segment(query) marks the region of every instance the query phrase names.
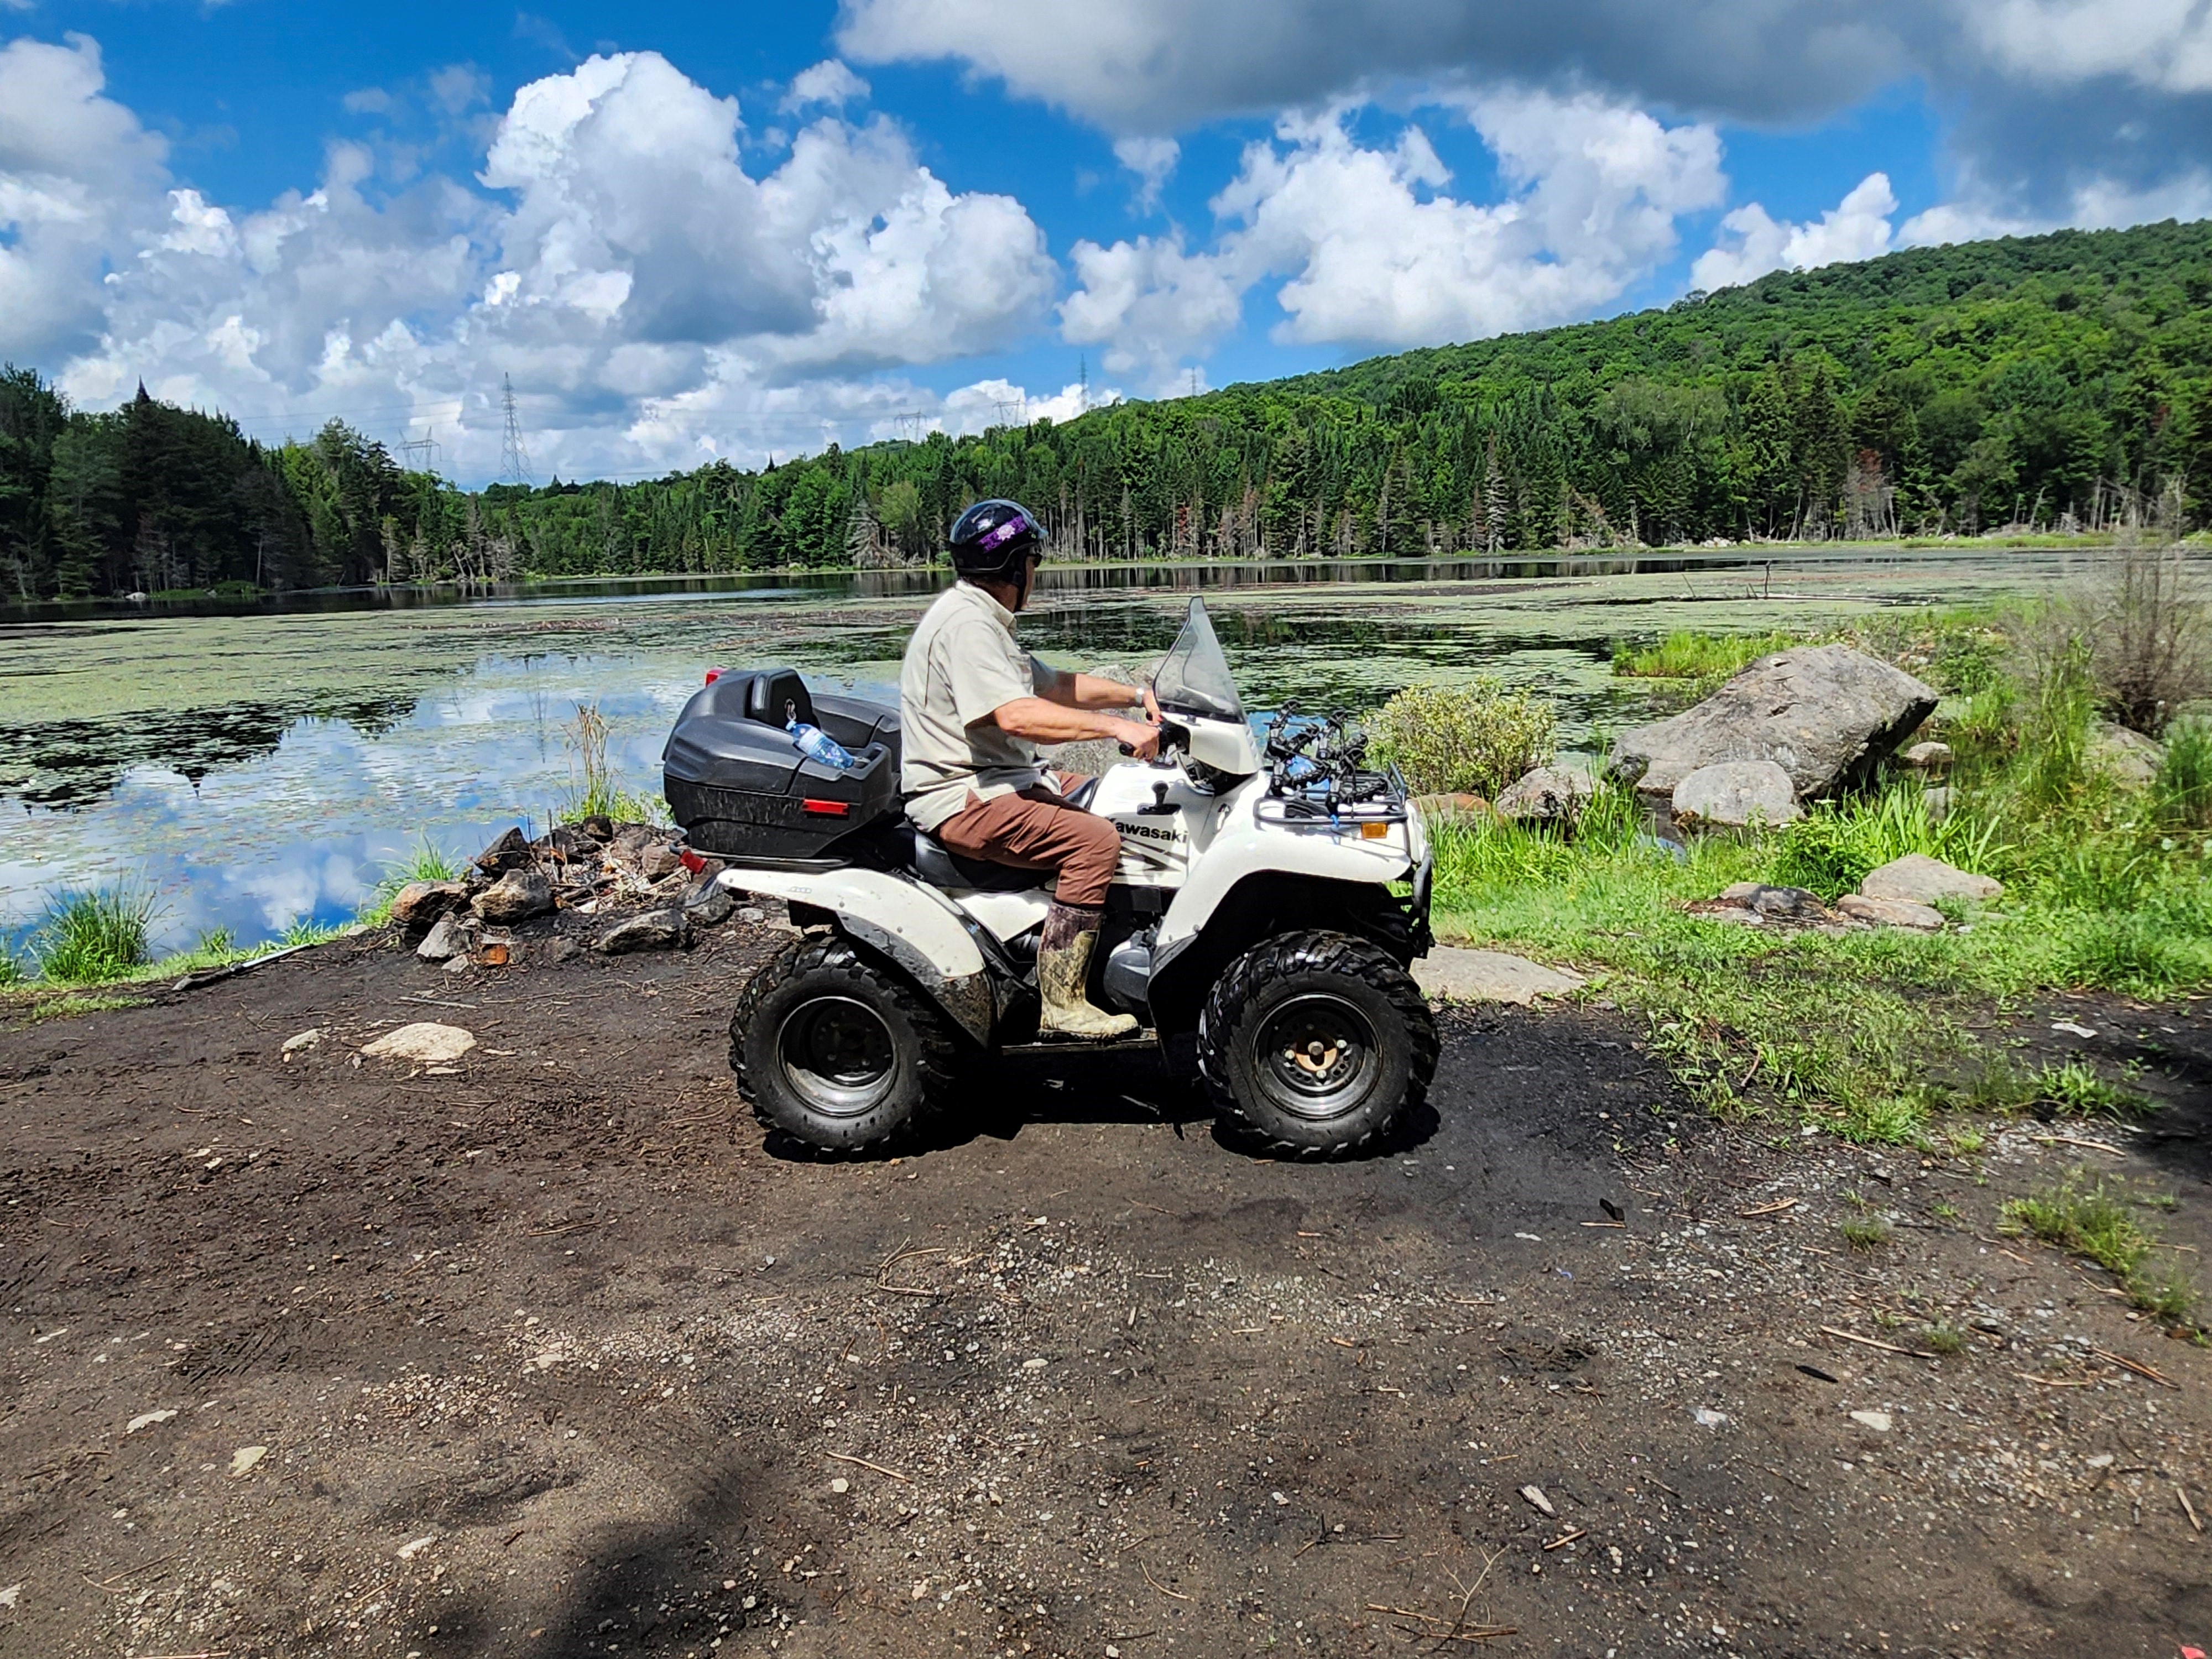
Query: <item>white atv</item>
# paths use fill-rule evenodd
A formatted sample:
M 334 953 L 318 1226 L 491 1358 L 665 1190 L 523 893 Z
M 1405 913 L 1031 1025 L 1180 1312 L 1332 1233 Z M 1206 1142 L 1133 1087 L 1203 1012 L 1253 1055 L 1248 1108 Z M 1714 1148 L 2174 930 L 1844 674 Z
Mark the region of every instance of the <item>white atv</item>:
M 1115 764 L 1075 799 L 1120 830 L 1123 854 L 1093 961 L 1091 999 L 1151 1028 L 1116 1044 L 1038 1042 L 1034 959 L 1052 877 L 959 858 L 915 829 L 901 810 L 897 712 L 860 699 L 812 694 L 789 669 L 720 673 L 684 709 L 664 754 L 666 795 L 694 849 L 728 862 L 715 879 L 732 890 L 781 899 L 800 932 L 744 988 L 731 1024 L 731 1064 L 763 1121 L 816 1148 L 848 1151 L 890 1140 L 950 1098 L 967 1062 L 1021 1046 L 1070 1058 L 1158 1042 L 1174 1066 L 1194 1058 L 1219 1111 L 1279 1154 L 1342 1154 L 1372 1142 L 1424 1097 L 1437 1059 L 1437 1033 L 1408 965 L 1428 949 L 1432 855 L 1397 776 L 1364 769 L 1364 744 L 1342 721 L 1280 714 L 1256 738 L 1201 601 L 1196 600 L 1152 687 L 1164 714 L 1159 760 Z M 785 729 L 793 719 L 821 727 L 855 759 L 848 769 L 806 758 Z

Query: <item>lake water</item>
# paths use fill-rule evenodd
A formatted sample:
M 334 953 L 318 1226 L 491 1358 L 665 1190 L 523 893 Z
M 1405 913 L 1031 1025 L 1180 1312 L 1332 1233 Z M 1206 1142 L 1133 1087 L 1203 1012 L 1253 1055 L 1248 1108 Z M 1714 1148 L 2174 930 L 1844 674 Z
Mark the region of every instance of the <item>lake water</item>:
M 610 756 L 625 787 L 658 794 L 659 750 L 675 714 L 709 666 L 788 663 L 822 680 L 887 693 L 908 634 L 942 578 L 905 573 L 554 585 L 480 596 L 316 596 L 291 608 L 240 614 L 113 615 L 0 627 L 0 933 L 21 930 L 57 890 L 132 881 L 157 893 L 159 946 L 182 947 L 217 926 L 245 942 L 273 937 L 297 920 L 343 921 L 409 849 L 422 840 L 464 857 L 510 823 L 538 830 L 577 782 L 567 732 L 580 703 L 595 704 L 611 726 Z M 1956 602 L 2060 585 L 2082 556 L 2064 552 L 1973 550 L 1745 562 L 1741 556 L 1154 566 L 1048 571 L 1020 629 L 1031 648 L 1065 665 L 1141 665 L 1169 645 L 1191 594 L 1204 594 L 1250 706 L 1369 707 L 1411 683 L 1492 675 L 1556 699 L 1568 748 L 1638 720 L 1650 690 L 1610 675 L 1611 645 L 1688 626 L 1730 632 L 1819 626 L 1878 606 Z

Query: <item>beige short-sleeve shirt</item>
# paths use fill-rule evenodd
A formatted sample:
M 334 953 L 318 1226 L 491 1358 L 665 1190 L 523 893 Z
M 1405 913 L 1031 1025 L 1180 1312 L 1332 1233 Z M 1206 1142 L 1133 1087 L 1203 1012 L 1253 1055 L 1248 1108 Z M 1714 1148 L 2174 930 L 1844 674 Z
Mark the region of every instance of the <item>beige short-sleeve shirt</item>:
M 940 596 L 926 614 L 906 650 L 901 678 L 902 779 L 908 816 L 923 830 L 931 831 L 966 806 L 970 793 L 982 800 L 1026 788 L 1046 779 L 1036 745 L 1001 731 L 990 719 L 999 708 L 1034 694 L 1040 665 L 1013 640 L 1013 615 L 981 588 L 963 580 Z

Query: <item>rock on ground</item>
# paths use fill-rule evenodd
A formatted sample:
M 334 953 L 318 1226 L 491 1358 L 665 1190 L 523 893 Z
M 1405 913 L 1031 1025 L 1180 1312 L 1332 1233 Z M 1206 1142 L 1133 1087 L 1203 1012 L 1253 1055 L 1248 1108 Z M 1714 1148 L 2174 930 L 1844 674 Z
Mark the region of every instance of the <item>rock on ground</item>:
M 1901 902 L 1925 907 L 1946 897 L 1977 902 L 1990 901 L 2002 894 L 2002 884 L 1995 878 L 1963 871 L 1928 855 L 1915 854 L 1904 856 L 1871 872 L 1861 884 L 1860 893 L 1868 898 Z
M 1817 921 L 1828 920 L 1828 909 L 1815 893 L 1802 888 L 1750 882 L 1734 884 L 1722 892 L 1717 902 L 1741 906 L 1761 917 Z
M 1796 647 L 1760 658 L 1704 702 L 1667 720 L 1632 731 L 1617 742 L 1610 765 L 1613 773 L 1648 793 L 1669 794 L 1686 776 L 1702 767 L 1728 761 L 1771 760 L 1788 771 L 1798 798 L 1822 796 L 1863 780 L 1936 708 L 1936 692 L 1904 672 L 1845 645 Z
M 684 945 L 689 939 L 689 929 L 683 912 L 676 908 L 649 911 L 617 924 L 599 937 L 596 945 L 602 952 L 611 955 L 639 951 L 673 950 Z
M 1852 919 L 1876 925 L 1923 931 L 1938 931 L 1945 922 L 1941 913 L 1928 906 L 1901 900 L 1874 897 L 1851 893 L 1838 900 L 1837 909 Z
M 1941 741 L 1927 740 L 1912 744 L 1903 750 L 1899 757 L 1906 765 L 1917 769 L 1938 769 L 1950 766 L 1954 757 L 1950 745 Z
M 552 890 L 545 877 L 534 869 L 509 871 L 471 902 L 473 911 L 482 921 L 504 925 L 521 921 L 554 908 Z
M 695 884 L 686 890 L 682 902 L 683 913 L 695 926 L 714 927 L 725 922 L 737 908 L 737 901 L 731 890 L 710 878 Z
M 532 856 L 530 847 L 519 828 L 510 828 L 485 848 L 474 861 L 477 867 L 488 874 L 496 875 L 526 866 Z
M 1677 821 L 1736 828 L 1757 824 L 1780 825 L 1802 817 L 1790 774 L 1773 761 L 1735 761 L 1701 767 L 1683 777 L 1672 790 L 1672 810 Z
M 418 1063 L 447 1063 L 456 1060 L 477 1046 L 475 1036 L 466 1030 L 434 1022 L 415 1022 L 398 1028 L 362 1046 L 362 1054 L 371 1058 L 393 1059 Z
M 463 912 L 450 912 L 441 916 L 416 948 L 416 955 L 426 962 L 441 962 L 465 954 L 472 948 L 474 924 Z
M 2147 787 L 2154 779 L 2165 759 L 2165 745 L 2145 735 L 2111 722 L 2100 722 L 2088 742 L 2085 757 L 2091 767 L 2104 771 L 2124 787 L 2133 788 Z
M 1439 945 L 1413 964 L 1413 977 L 1425 995 L 1432 999 L 1502 1002 L 1528 1006 L 1540 996 L 1564 994 L 1579 988 L 1586 982 L 1582 976 L 1505 953 Z
M 391 905 L 391 918 L 396 924 L 409 929 L 428 927 L 434 920 L 467 901 L 467 885 L 460 882 L 411 882 L 402 887 Z
M 1498 816 L 1519 823 L 1573 824 L 1593 793 L 1589 778 L 1558 767 L 1539 767 L 1527 773 L 1500 793 L 1495 805 Z

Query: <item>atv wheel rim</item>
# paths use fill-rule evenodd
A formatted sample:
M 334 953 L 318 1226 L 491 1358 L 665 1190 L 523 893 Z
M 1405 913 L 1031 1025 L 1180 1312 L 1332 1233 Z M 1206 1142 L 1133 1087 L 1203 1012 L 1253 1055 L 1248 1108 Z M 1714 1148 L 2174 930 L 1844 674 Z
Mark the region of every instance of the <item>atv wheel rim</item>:
M 777 1048 L 783 1073 L 793 1091 L 813 1109 L 840 1118 L 857 1117 L 878 1105 L 890 1092 L 896 1066 L 892 1034 L 879 1015 L 865 1003 L 842 996 L 813 999 L 792 1012 L 784 1023 Z
M 1292 1115 L 1310 1121 L 1328 1121 L 1355 1109 L 1363 1100 L 1377 1060 L 1372 1027 L 1358 1008 L 1336 996 L 1309 993 L 1286 1001 L 1268 1013 L 1257 1033 L 1258 1082 L 1274 1104 Z

